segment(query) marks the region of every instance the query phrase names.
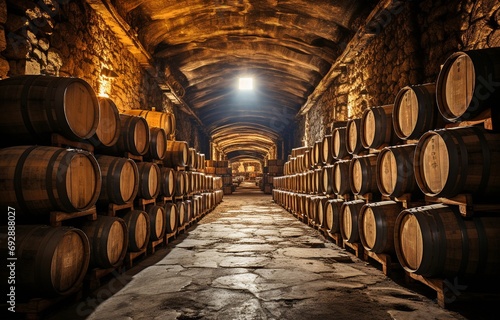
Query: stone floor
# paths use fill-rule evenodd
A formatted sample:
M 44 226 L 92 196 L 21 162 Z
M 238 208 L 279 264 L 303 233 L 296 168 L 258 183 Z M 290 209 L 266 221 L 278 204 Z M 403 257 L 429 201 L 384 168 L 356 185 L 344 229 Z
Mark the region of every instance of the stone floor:
M 161 250 L 124 274 L 116 274 L 111 281 L 77 304 L 70 307 L 71 315 L 62 312 L 54 315 L 51 319 L 67 319 L 86 318 L 90 320 L 195 319 L 370 319 L 467 319 L 458 313 L 441 309 L 432 298 L 434 294 L 421 295 L 384 276 L 378 268 L 356 258 L 351 254 L 324 239 L 317 231 L 300 222 L 287 212 L 272 202 L 271 197 L 249 188 L 242 187 L 235 194 L 225 197 L 223 203 L 167 248 Z

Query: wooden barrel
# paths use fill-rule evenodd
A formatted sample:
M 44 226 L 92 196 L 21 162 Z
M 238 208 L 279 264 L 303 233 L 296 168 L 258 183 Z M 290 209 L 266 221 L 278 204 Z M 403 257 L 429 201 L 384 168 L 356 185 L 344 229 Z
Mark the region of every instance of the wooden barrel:
M 180 201 L 176 203 L 178 212 L 178 225 L 179 227 L 183 227 L 188 221 L 186 215 L 186 205 L 184 201 Z
M 131 159 L 101 155 L 95 155 L 101 169 L 102 181 L 101 191 L 99 197 L 99 202 L 107 205 L 107 203 L 124 204 L 133 201 L 138 192 L 139 182 L 139 173 L 136 163 Z
M 183 171 L 174 171 L 175 181 L 175 196 L 180 197 L 178 196 L 182 196 L 186 194 L 186 185 L 185 172 Z
M 428 206 L 409 209 L 402 211 L 395 222 L 395 250 L 400 263 L 406 271 L 428 277 L 451 277 L 463 275 L 479 276 L 484 275 L 493 275 L 497 276 L 500 269 L 500 253 L 498 249 L 500 244 L 500 219 L 496 217 L 476 217 L 469 219 L 464 219 L 461 215 L 458 207 L 438 204 Z
M 322 142 L 322 158 L 324 163 L 327 164 L 333 164 L 334 161 L 332 145 L 332 135 L 325 135 Z
M 129 115 L 140 116 L 144 118 L 147 122 L 150 127 L 156 127 L 164 129 L 167 135 L 173 134 L 175 131 L 175 117 L 169 112 L 161 112 L 157 111 L 134 109 L 126 110 L 124 113 Z
M 164 207 L 156 205 L 150 205 L 146 207 L 146 212 L 149 217 L 150 225 L 150 233 L 149 240 L 150 242 L 159 240 L 163 238 L 165 234 L 166 230 L 166 215 Z
M 138 189 L 137 197 L 140 198 L 149 200 L 155 198 L 159 195 L 161 183 L 160 182 L 161 177 L 161 173 L 160 169 L 157 164 L 149 162 L 138 162 L 137 164 L 139 176 Z
M 167 153 L 167 136 L 164 129 L 155 127 L 150 127 L 150 142 L 148 150 L 144 157 L 147 160 L 163 160 Z
M 345 159 L 350 157 L 350 153 L 348 152 L 347 145 L 347 127 L 345 127 L 335 128 L 332 134 L 332 145 L 331 147 L 334 159 L 340 160 Z
M 355 243 L 359 242 L 359 231 L 358 224 L 359 226 L 358 216 L 361 209 L 366 203 L 364 200 L 354 200 L 352 201 L 348 201 L 343 203 L 341 207 L 340 214 L 340 231 L 343 239 L 350 243 Z
M 99 120 L 97 128 L 95 134 L 88 139 L 94 146 L 98 146 L 102 145 L 107 147 L 111 147 L 118 141 L 120 134 L 120 129 L 121 127 L 119 113 L 117 108 L 114 102 L 110 98 L 98 97 L 99 105 Z
M 1 144 L 4 146 L 37 143 L 48 143 L 52 133 L 57 133 L 74 140 L 87 139 L 93 136 L 98 126 L 99 120 L 99 104 L 95 93 L 88 83 L 81 79 L 73 78 L 33 75 L 27 75 L 3 79 L 0 83 L 0 110 L 3 115 L 0 119 L 0 133 L 2 137 Z
M 123 220 L 124 220 L 127 226 L 129 242 L 128 243 L 128 252 L 139 252 L 145 249 L 148 243 L 150 236 L 151 231 L 150 226 L 150 222 L 149 215 L 145 211 L 139 210 L 131 210 L 123 216 Z
M 167 140 L 167 151 L 166 155 L 164 159 L 164 165 L 168 167 L 175 168 L 179 166 L 186 166 L 188 163 L 188 158 L 189 148 L 187 142 L 183 141 L 177 141 Z
M 91 208 L 97 201 L 101 188 L 101 177 L 98 163 L 92 154 L 84 151 L 52 147 L 34 146 L 18 146 L 0 149 L 0 170 L 1 174 L 0 183 L 0 203 L 4 207 L 10 206 L 18 209 L 19 213 L 24 215 L 28 218 L 47 214 L 51 211 L 59 211 L 72 212 L 81 211 Z
M 186 217 L 188 222 L 189 222 L 194 219 L 193 206 L 193 201 L 191 200 L 187 200 L 185 201 L 186 207 Z M 215 201 L 217 201 L 216 198 Z M 214 194 L 215 196 L 215 193 Z
M 171 197 L 175 195 L 176 179 L 175 175 L 175 171 L 171 168 L 161 167 L 160 170 L 161 174 L 160 183 L 160 195 L 166 197 Z
M 96 221 L 87 221 L 81 226 L 81 230 L 87 235 L 90 245 L 90 267 L 104 269 L 118 267 L 122 262 L 128 249 L 128 237 L 127 226 L 122 218 L 99 215 Z
M 320 182 L 322 185 L 322 189 L 324 193 L 325 194 L 329 195 L 334 193 L 334 165 L 327 165 L 322 168 Z
M 500 160 L 500 134 L 490 132 L 480 127 L 459 127 L 457 128 L 436 130 L 424 134 L 418 143 L 415 152 L 414 168 L 417 184 L 424 193 L 429 196 L 446 197 L 450 198 L 463 193 L 473 194 L 477 199 L 493 202 L 500 191 L 500 171 L 498 167 Z
M 351 194 L 350 177 L 350 168 L 351 160 L 341 160 L 334 163 L 333 168 L 333 190 L 335 194 L 340 195 Z
M 365 156 L 358 156 L 353 158 L 350 164 L 349 170 L 350 174 L 350 179 L 349 179 L 352 192 L 356 195 L 362 195 L 370 193 L 379 193 L 376 179 L 377 167 L 377 155 L 373 154 L 370 154 Z
M 371 252 L 393 254 L 394 252 L 394 229 L 396 218 L 403 209 L 402 204 L 394 201 L 382 201 L 380 202 L 368 203 L 361 208 L 358 221 L 359 233 L 360 240 L 365 249 Z
M 419 85 L 407 86 L 401 89 L 397 95 L 394 104 L 392 120 L 394 130 L 397 136 L 402 139 L 418 139 L 426 132 L 430 130 L 443 127 L 445 123 L 443 118 L 439 112 L 436 103 L 436 88 L 435 83 L 429 83 Z
M 392 117 L 393 105 L 386 105 L 382 106 L 374 107 L 364 110 L 361 121 L 360 130 L 361 143 L 366 149 L 372 148 L 377 149 L 395 143 L 395 142 L 392 124 Z
M 195 169 L 198 167 L 198 155 L 195 148 L 189 148 L 188 157 L 188 166 Z
M 177 231 L 178 225 L 178 212 L 177 207 L 175 203 L 169 203 L 167 202 L 164 206 L 165 211 L 166 215 L 166 230 L 167 234 L 175 233 Z
M 316 217 L 315 222 L 319 228 L 324 228 L 326 224 L 325 215 L 325 206 L 328 199 L 326 196 L 319 196 L 316 203 Z
M 445 119 L 453 122 L 470 120 L 489 116 L 491 108 L 495 108 L 500 98 L 500 91 L 498 87 L 500 80 L 500 47 L 495 48 L 481 49 L 454 53 L 446 60 L 439 74 L 436 85 L 436 96 L 438 109 Z
M 325 226 L 326 230 L 332 234 L 339 233 L 340 231 L 340 218 L 341 208 L 345 200 L 339 199 L 331 199 L 326 201 L 324 209 L 324 214 Z
M 150 137 L 150 130 L 148 124 L 142 117 L 120 114 L 121 131 L 120 136 L 112 151 L 113 154 L 120 155 L 126 152 L 130 152 L 131 154 L 140 156 L 144 155 L 149 151 Z
M 313 149 L 312 147 L 308 147 L 306 151 L 304 152 L 302 160 L 302 171 L 308 170 L 309 169 L 313 166 L 312 157 Z
M 324 160 L 323 159 L 323 149 L 322 140 L 320 140 L 315 142 L 313 147 L 311 157 L 312 155 L 312 164 L 316 166 L 317 165 L 323 165 Z
M 414 155 L 416 147 L 416 144 L 408 144 L 406 145 L 388 147 L 384 148 L 379 154 L 377 160 L 377 169 L 376 176 L 378 188 L 381 194 L 385 196 L 401 197 L 403 194 L 420 193 L 420 189 L 417 186 L 413 169 Z
M 79 289 L 89 266 L 90 254 L 89 240 L 83 231 L 70 227 L 53 227 L 42 225 L 15 225 L 15 257 L 17 258 L 15 271 L 16 301 L 22 297 L 33 298 L 50 297 L 69 294 Z M 4 257 L 8 257 L 7 242 L 8 227 L 3 225 L 0 229 L 1 237 L 5 239 L 0 248 L 0 253 Z M 7 269 L 4 265 L 0 272 L 3 279 L 8 279 Z
M 323 169 L 315 169 L 314 171 L 313 180 L 314 188 L 313 192 L 314 192 L 319 195 L 321 195 L 325 194 L 325 192 L 323 188 Z
M 365 150 L 361 138 L 361 118 L 354 118 L 356 119 L 351 119 L 347 122 L 346 131 L 346 147 L 349 154 L 355 155 L 360 153 Z

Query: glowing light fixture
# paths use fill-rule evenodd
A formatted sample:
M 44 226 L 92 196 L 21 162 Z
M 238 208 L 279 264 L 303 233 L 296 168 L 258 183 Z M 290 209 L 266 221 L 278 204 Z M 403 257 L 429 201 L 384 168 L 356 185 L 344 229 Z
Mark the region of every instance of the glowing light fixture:
M 239 79 L 239 89 L 242 90 L 253 90 L 253 78 L 246 77 L 242 77 L 240 78 Z

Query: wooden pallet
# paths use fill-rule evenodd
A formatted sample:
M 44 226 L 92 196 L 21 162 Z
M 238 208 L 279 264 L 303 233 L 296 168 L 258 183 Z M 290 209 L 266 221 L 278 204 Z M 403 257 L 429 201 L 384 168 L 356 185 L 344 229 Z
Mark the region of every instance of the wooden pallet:
M 89 220 L 93 221 L 97 220 L 97 213 L 96 208 L 94 205 L 93 207 L 87 210 L 78 212 L 69 213 L 65 212 L 55 211 L 50 212 L 50 225 L 56 227 L 62 226 L 62 222 L 68 220 L 81 217 L 85 217 Z
M 151 204 L 155 205 L 156 203 L 156 199 L 145 199 L 139 198 L 137 199 L 136 200 L 136 207 L 144 211 L 146 211 L 146 206 Z
M 164 237 L 160 239 L 155 241 L 151 241 L 148 243 L 147 252 L 149 254 L 154 254 L 156 250 L 156 247 L 158 247 L 164 244 Z
M 324 232 L 325 237 L 333 242 L 338 246 L 342 248 L 344 248 L 343 238 L 342 237 L 340 233 L 333 233 L 333 234 L 326 230 Z
M 129 152 L 125 152 L 123 156 L 125 158 L 131 159 L 136 161 L 141 162 L 143 161 L 143 156 L 135 155 Z
M 387 196 L 383 196 L 382 195 L 381 200 L 391 200 L 400 203 L 404 209 L 414 208 L 415 207 L 423 206 L 427 203 L 426 202 L 425 200 L 417 197 L 409 193 L 408 193 L 398 197 Z
M 468 126 L 479 125 L 483 126 L 486 130 L 493 130 L 497 131 L 500 130 L 500 117 L 498 112 L 492 114 L 492 111 L 497 111 L 490 108 L 490 109 L 485 110 L 477 116 L 477 120 L 463 121 L 455 123 L 450 123 L 445 125 L 445 128 L 463 127 Z
M 376 253 L 366 250 L 364 250 L 364 260 L 367 261 L 370 259 L 372 259 L 376 261 L 382 265 L 382 270 L 384 274 L 384 275 L 389 276 L 392 270 L 401 268 L 400 264 L 397 262 L 393 262 L 393 258 L 388 254 L 380 253 Z
M 362 200 L 368 203 L 371 202 L 373 202 L 380 201 L 381 197 L 381 195 L 376 193 L 366 193 L 368 194 L 359 195 L 361 194 L 355 195 L 354 194 L 354 199 L 357 200 Z
M 98 268 L 91 269 L 87 271 L 87 275 L 85 277 L 84 282 L 87 283 L 87 289 L 91 291 L 96 289 L 101 286 L 101 279 L 106 276 L 114 272 L 118 274 L 122 272 L 122 268 L 123 260 L 118 266 L 104 269 Z
M 353 250 L 355 254 L 356 257 L 361 259 L 364 257 L 363 254 L 364 248 L 361 243 L 352 243 L 346 242 L 348 241 L 344 239 L 343 242 L 344 248 L 349 248 Z
M 128 252 L 126 253 L 124 262 L 126 266 L 128 266 L 130 269 L 133 265 L 133 262 L 138 258 L 142 256 L 142 255 L 147 256 L 147 245 L 145 248 L 139 251 L 135 252 Z
M 52 133 L 51 136 L 51 145 L 53 146 L 62 148 L 67 147 L 78 149 L 85 150 L 92 153 L 94 152 L 94 146 L 87 142 L 79 142 L 70 140 L 57 133 Z
M 170 233 L 166 233 L 164 237 L 164 240 L 165 244 L 168 244 L 170 240 L 171 241 L 175 240 L 177 235 L 177 232 L 174 232 Z
M 478 203 L 474 203 L 473 198 L 471 194 L 460 194 L 455 197 L 451 198 L 432 197 L 426 196 L 424 201 L 429 204 L 436 203 L 441 203 L 449 205 L 453 205 L 458 206 L 460 212 L 463 217 L 471 217 L 478 214 L 482 212 L 499 212 L 500 208 L 500 203 L 488 203 L 484 204 Z
M 118 212 L 127 210 L 128 211 L 129 211 L 134 209 L 134 205 L 133 202 L 128 202 L 130 203 L 122 204 L 118 204 L 110 203 L 108 204 L 108 208 L 107 215 L 110 216 L 114 217 L 116 216 Z

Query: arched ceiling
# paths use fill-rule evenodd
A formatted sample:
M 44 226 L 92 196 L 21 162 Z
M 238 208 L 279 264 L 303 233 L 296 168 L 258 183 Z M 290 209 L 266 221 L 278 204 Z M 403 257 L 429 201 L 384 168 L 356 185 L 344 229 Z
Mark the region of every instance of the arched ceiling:
M 165 66 L 167 74 L 183 87 L 183 100 L 199 119 L 215 144 L 229 159 L 244 156 L 261 159 L 294 128 L 296 114 L 342 52 L 354 34 L 358 25 L 369 13 L 377 1 L 358 0 L 185 0 L 115 0 L 111 3 L 136 32 L 138 38 L 157 64 Z M 239 76 L 250 76 L 254 78 L 255 90 L 248 92 L 239 91 L 237 85 Z

